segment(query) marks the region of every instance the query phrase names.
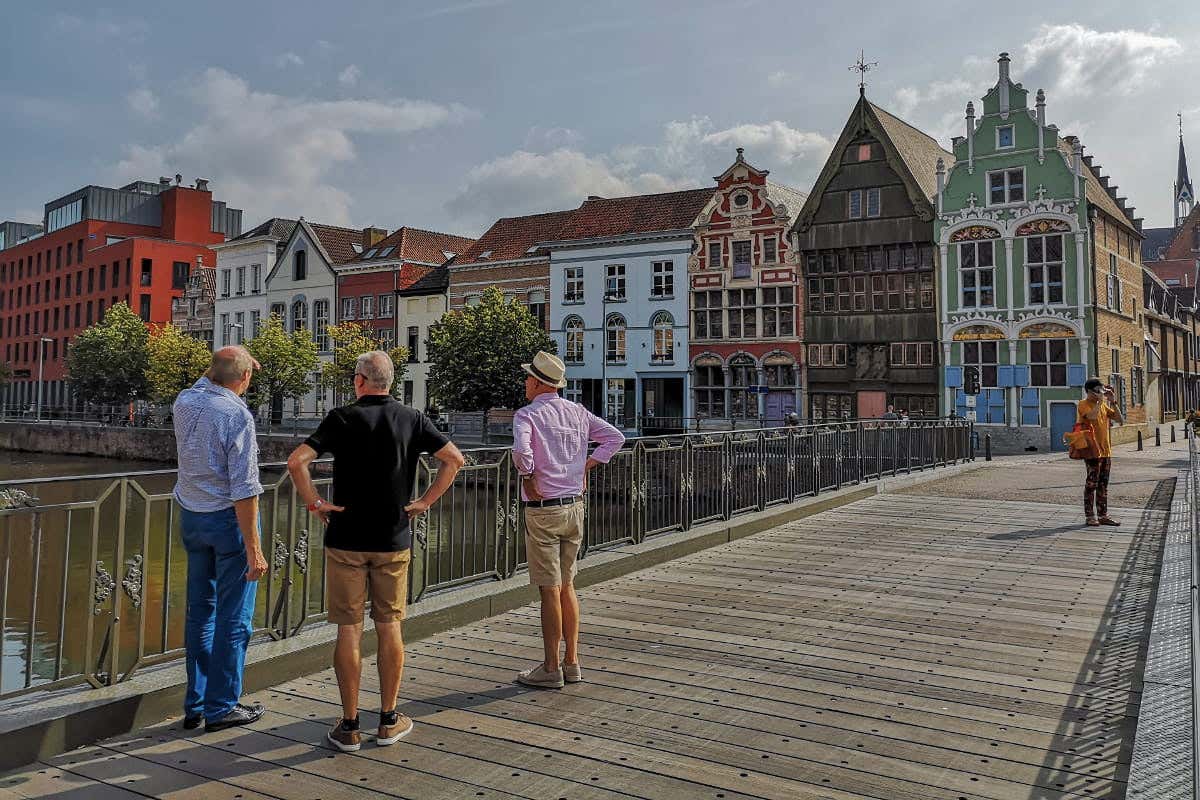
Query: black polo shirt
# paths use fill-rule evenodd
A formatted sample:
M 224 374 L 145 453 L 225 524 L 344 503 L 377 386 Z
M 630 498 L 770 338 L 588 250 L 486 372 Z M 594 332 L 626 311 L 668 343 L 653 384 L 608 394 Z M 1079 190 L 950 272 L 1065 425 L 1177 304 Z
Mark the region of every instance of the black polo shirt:
M 352 404 L 331 411 L 305 443 L 319 454 L 332 453 L 334 460 L 332 504 L 344 507 L 346 511 L 331 514 L 325 535 L 325 546 L 339 549 L 370 552 L 394 552 L 409 549 L 411 545 L 409 519 L 403 508 L 411 501 L 413 484 L 420 454 L 437 452 L 449 441 L 424 414 L 402 404 L 388 395 L 365 395 Z

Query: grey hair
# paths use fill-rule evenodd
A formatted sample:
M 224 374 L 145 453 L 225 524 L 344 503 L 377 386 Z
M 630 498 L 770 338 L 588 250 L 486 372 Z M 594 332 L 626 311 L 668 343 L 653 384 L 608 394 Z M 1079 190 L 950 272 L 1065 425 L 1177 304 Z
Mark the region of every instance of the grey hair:
M 245 373 L 253 369 L 254 359 L 245 348 L 238 346 L 229 346 L 218 349 L 213 355 L 208 373 L 209 380 L 222 386 L 230 386 L 240 381 Z
M 383 391 L 389 391 L 395 379 L 394 365 L 389 354 L 381 350 L 374 350 L 357 357 L 355 371 L 363 376 L 368 387 L 374 390 Z

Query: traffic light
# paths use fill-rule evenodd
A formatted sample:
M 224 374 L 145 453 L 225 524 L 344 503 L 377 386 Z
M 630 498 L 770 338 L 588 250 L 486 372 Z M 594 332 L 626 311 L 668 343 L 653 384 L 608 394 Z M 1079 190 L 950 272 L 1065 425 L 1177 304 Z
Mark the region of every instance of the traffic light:
M 967 366 L 964 371 L 964 385 L 963 390 L 965 395 L 978 395 L 980 391 L 980 377 L 979 368 L 974 366 Z

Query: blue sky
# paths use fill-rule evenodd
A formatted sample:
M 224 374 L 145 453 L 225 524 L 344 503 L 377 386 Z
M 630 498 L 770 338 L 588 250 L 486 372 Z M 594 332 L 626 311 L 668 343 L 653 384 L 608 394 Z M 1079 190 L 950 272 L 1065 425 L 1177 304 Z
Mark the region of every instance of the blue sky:
M 497 217 L 570 207 L 589 194 L 614 195 L 708 185 L 743 145 L 748 159 L 782 181 L 807 190 L 856 100 L 856 75 L 847 69 L 861 49 L 880 66 L 868 76 L 868 97 L 944 141 L 961 128 L 963 107 L 995 82 L 995 54 L 1011 51 L 1013 79 L 1048 94 L 1048 118 L 1078 136 L 1151 226 L 1169 225 L 1178 110 L 1183 111 L 1197 179 L 1200 173 L 1200 3 L 1064 1 L 1050 4 L 973 4 L 968 19 L 952 18 L 947 4 L 863 2 L 838 6 L 782 0 L 595 0 L 586 3 L 501 0 L 291 2 L 210 0 L 204 3 L 16 3 L 6 6 L 0 75 L 1 219 L 39 219 L 42 203 L 90 183 L 109 184 L 176 174 L 210 179 L 216 196 L 246 210 L 246 227 L 274 214 L 358 227 L 409 225 L 477 235 Z

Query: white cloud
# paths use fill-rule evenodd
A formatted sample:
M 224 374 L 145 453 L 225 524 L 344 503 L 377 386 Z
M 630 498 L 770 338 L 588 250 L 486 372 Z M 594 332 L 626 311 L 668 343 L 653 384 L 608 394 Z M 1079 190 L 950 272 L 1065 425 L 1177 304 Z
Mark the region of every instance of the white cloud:
M 149 26 L 143 19 L 117 19 L 110 16 L 110 12 L 101 9 L 94 17 L 86 18 L 78 15 L 59 12 L 54 15 L 53 24 L 60 31 L 92 38 L 120 39 L 135 43 L 143 41 L 149 31 Z
M 420 18 L 430 18 L 447 15 L 466 13 L 478 10 L 496 7 L 508 4 L 511 0 L 465 0 L 467 1 L 454 4 L 444 4 L 420 15 Z
M 338 81 L 344 86 L 351 87 L 356 85 L 361 75 L 361 69 L 356 65 L 350 64 L 338 74 Z
M 281 69 L 285 69 L 291 67 L 298 67 L 303 66 L 304 62 L 301 56 L 293 52 L 289 51 L 276 56 L 274 60 L 275 66 Z
M 485 226 L 499 217 L 571 208 L 590 195 L 617 196 L 713 185 L 712 176 L 722 171 L 735 159 L 734 147 L 745 146 L 747 159 L 761 167 L 771 169 L 774 177 L 797 186 L 806 186 L 831 148 L 831 143 L 819 134 L 796 130 L 779 121 L 740 125 L 716 131 L 707 117 L 667 123 L 657 144 L 627 144 L 601 154 L 585 154 L 574 141 L 544 153 L 521 149 L 470 169 L 460 190 L 445 208 L 454 218 Z M 548 133 L 536 127 L 532 132 Z
M 539 151 L 556 149 L 566 147 L 576 147 L 582 143 L 583 135 L 577 130 L 565 127 L 551 127 L 533 126 L 526 135 L 523 149 Z
M 208 177 L 231 204 L 245 208 L 250 219 L 269 214 L 303 214 L 315 220 L 337 224 L 350 223 L 351 196 L 331 183 L 329 174 L 336 165 L 353 162 L 357 157 L 352 135 L 366 133 L 399 136 L 474 119 L 478 114 L 457 104 L 446 105 L 422 100 L 392 100 L 362 99 L 327 101 L 285 96 L 253 90 L 242 78 L 220 69 L 210 67 L 191 88 L 187 96 L 196 108 L 200 119 L 177 140 L 159 144 L 130 146 L 114 170 L 114 179 L 123 180 L 178 173 Z
M 1036 36 L 1024 46 L 1024 57 L 1031 83 L 1062 95 L 1088 96 L 1112 91 L 1127 95 L 1141 88 L 1150 72 L 1183 53 L 1183 47 L 1177 39 L 1134 30 L 1098 31 L 1075 24 L 1061 25 L 1041 25 Z
M 158 114 L 159 100 L 153 91 L 147 88 L 139 88 L 129 93 L 126 97 L 126 101 L 131 110 L 143 118 L 150 119 L 156 118 Z

